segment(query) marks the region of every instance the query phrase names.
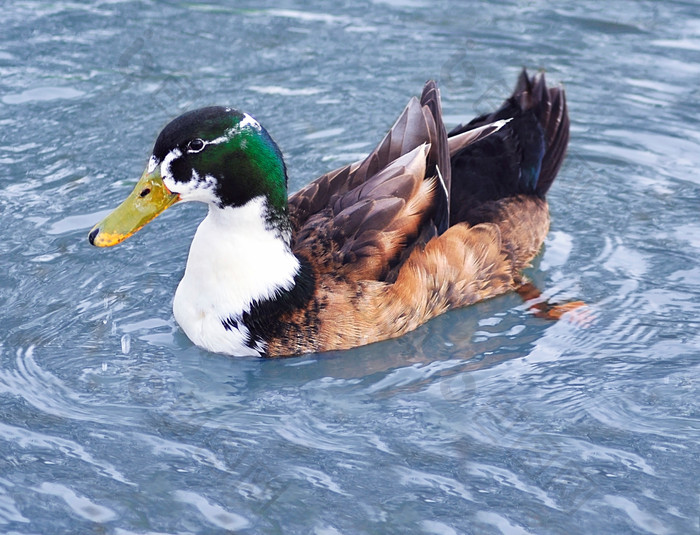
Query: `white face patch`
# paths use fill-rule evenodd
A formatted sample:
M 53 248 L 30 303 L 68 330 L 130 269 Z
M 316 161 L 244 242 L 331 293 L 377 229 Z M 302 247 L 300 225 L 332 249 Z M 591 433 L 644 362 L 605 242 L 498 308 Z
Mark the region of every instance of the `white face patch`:
M 215 193 L 216 185 L 216 179 L 211 175 L 208 174 L 201 177 L 197 171 L 193 169 L 190 180 L 186 182 L 177 182 L 171 177 L 163 178 L 163 182 L 169 190 L 180 195 L 181 202 L 197 201 L 209 204 L 217 204 L 219 200 Z
M 191 176 L 189 180 L 185 182 L 176 181 L 172 174 L 171 163 L 182 156 L 182 152 L 177 148 L 172 150 L 166 155 L 161 164 L 161 176 L 164 184 L 172 193 L 179 193 L 181 202 L 196 201 L 211 204 L 216 204 L 219 200 L 215 193 L 216 180 L 213 176 L 208 174 L 203 177 L 198 173 L 196 169 L 192 169 Z M 148 163 L 150 168 L 151 162 Z
M 261 126 L 253 117 L 246 113 L 245 112 L 243 118 L 238 125 L 238 128 L 241 129 L 249 127 L 255 130 L 260 131 L 261 130 Z
M 158 160 L 152 155 L 149 160 L 148 163 L 147 170 L 148 174 L 150 174 L 154 172 L 158 164 Z
M 171 163 L 178 158 L 182 156 L 182 152 L 177 148 L 175 148 L 168 153 L 163 160 L 161 164 L 161 176 L 165 182 L 166 179 L 173 179 L 170 167 Z
M 211 145 L 215 145 L 229 141 L 233 135 L 237 132 L 232 128 L 226 130 L 224 135 L 209 141 L 204 141 L 205 146 Z

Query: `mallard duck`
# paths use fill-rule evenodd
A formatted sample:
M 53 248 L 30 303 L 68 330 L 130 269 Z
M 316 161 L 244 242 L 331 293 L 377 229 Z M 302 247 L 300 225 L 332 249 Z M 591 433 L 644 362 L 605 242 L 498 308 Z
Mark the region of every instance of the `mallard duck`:
M 523 281 L 521 272 L 539 251 L 550 226 L 545 196 L 563 161 L 569 137 L 569 121 L 563 88 L 547 88 L 543 73 L 530 78 L 524 69 L 512 94 L 497 111 L 479 117 L 448 132 L 443 124 L 439 91 L 435 82 L 427 82 L 419 99 L 413 97 L 386 136 L 365 159 L 323 175 L 288 198 L 286 168 L 281 152 L 266 129 L 249 114 L 227 107 L 209 107 L 185 113 L 168 124 L 159 135 L 143 175 L 128 199 L 89 232 L 89 243 L 102 247 L 118 244 L 176 202 L 197 201 L 208 204 L 208 213 L 193 238 L 184 275 L 173 299 L 174 316 L 185 333 L 198 347 L 230 355 L 278 356 L 346 349 L 403 335 L 444 312 L 521 288 Z

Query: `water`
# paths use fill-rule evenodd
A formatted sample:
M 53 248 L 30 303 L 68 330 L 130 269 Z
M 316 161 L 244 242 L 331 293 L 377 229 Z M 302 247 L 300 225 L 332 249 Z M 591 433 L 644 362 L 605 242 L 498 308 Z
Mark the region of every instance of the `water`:
M 11 534 L 83 533 L 130 534 L 165 533 L 404 534 L 644 533 L 686 534 L 699 532 L 700 204 L 700 92 L 700 6 L 695 2 L 594 1 L 520 2 L 375 1 L 346 7 L 343 3 L 204 3 L 111 0 L 91 3 L 24 1 L 3 3 L 0 39 L 0 326 L 0 532 Z M 565 83 L 573 127 L 569 157 L 550 193 L 553 228 L 530 276 L 555 300 L 585 299 L 596 317 L 591 324 L 546 323 L 531 316 L 513 294 L 449 314 L 400 339 L 346 352 L 274 361 L 226 358 L 194 349 L 172 319 L 171 301 L 202 206 L 176 206 L 124 245 L 105 251 L 89 247 L 86 230 L 125 197 L 141 171 L 160 127 L 186 109 L 226 103 L 247 110 L 268 126 L 287 156 L 293 191 L 320 173 L 367 153 L 427 77 L 440 81 L 448 124 L 494 108 L 509 92 L 521 66 L 546 69 L 551 83 Z

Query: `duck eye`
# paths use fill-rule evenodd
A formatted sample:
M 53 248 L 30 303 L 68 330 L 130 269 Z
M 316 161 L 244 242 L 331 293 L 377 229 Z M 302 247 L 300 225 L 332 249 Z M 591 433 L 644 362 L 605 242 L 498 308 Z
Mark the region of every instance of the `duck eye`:
M 196 153 L 202 151 L 205 146 L 205 144 L 203 140 L 199 138 L 197 138 L 192 140 L 187 144 L 187 148 L 188 152 L 192 153 Z

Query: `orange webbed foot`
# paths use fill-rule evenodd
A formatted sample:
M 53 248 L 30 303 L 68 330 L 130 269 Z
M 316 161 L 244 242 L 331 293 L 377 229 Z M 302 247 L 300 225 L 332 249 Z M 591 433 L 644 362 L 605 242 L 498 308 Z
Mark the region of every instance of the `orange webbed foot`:
M 590 324 L 594 318 L 592 312 L 584 302 L 580 300 L 556 304 L 548 302 L 542 295 L 541 291 L 533 283 L 527 282 L 519 286 L 516 290 L 528 307 L 528 311 L 532 313 L 539 318 L 555 321 L 559 320 L 566 315 L 566 319 L 580 326 L 586 326 Z

